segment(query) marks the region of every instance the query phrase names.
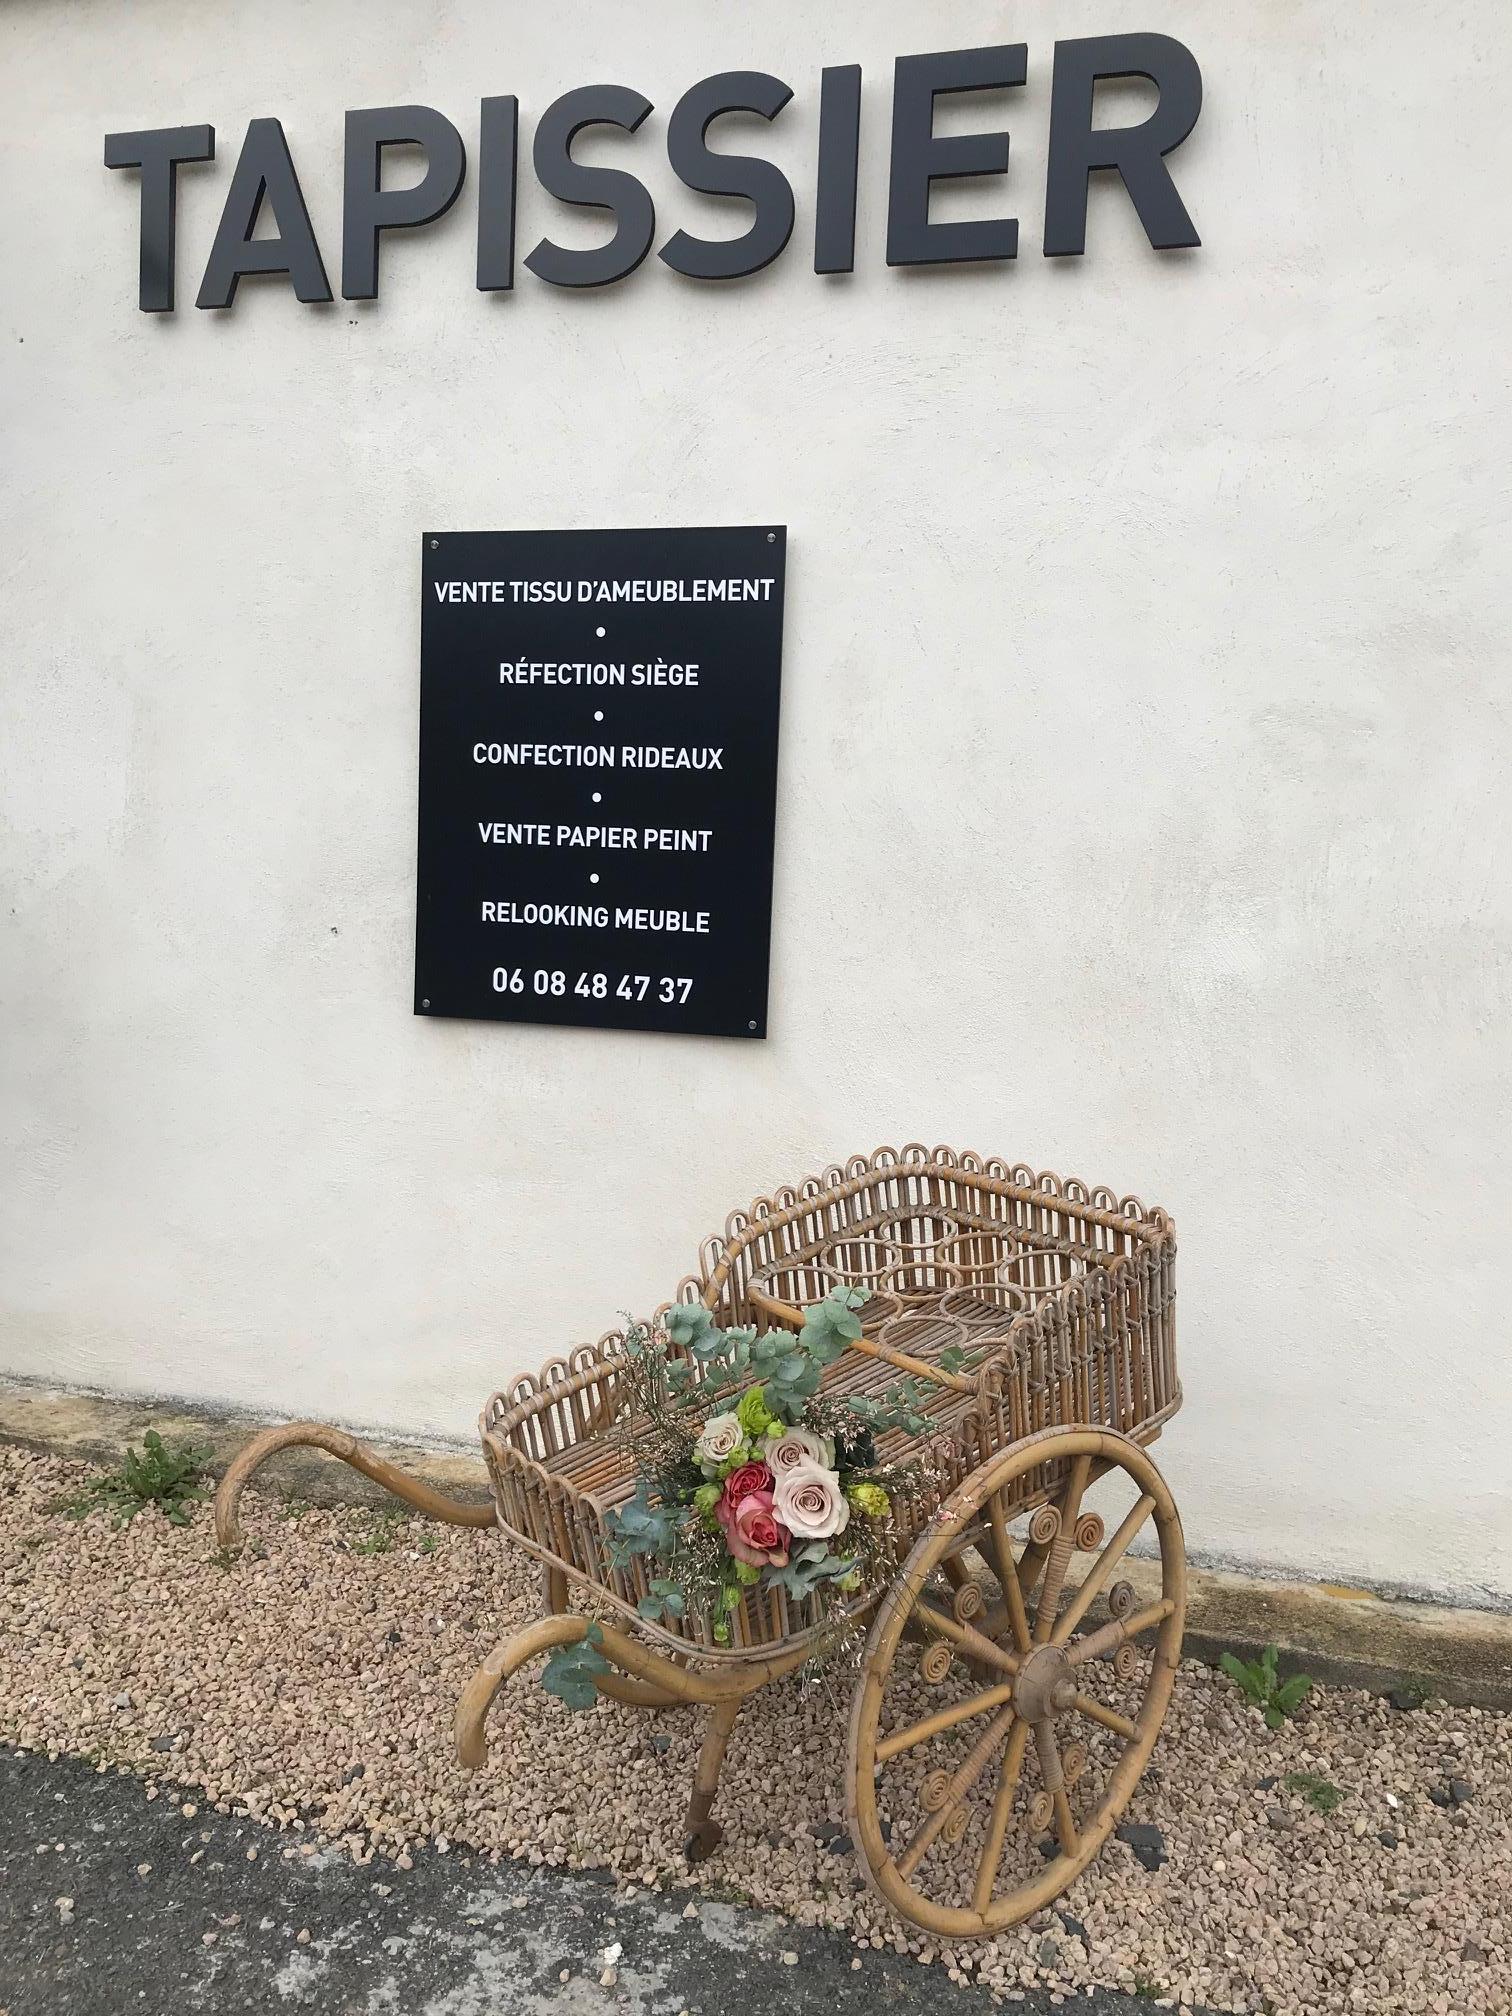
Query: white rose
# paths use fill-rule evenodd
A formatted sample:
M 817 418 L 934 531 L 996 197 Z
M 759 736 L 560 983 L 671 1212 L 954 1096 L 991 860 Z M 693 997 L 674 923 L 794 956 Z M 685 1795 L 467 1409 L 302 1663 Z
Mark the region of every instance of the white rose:
M 804 1461 L 793 1465 L 777 1475 L 774 1490 L 774 1509 L 777 1517 L 797 1539 L 827 1539 L 841 1533 L 849 1522 L 850 1509 L 836 1472 L 811 1461 Z
M 789 1470 L 802 1463 L 809 1463 L 826 1470 L 833 1470 L 835 1465 L 835 1447 L 833 1438 L 802 1427 L 777 1427 L 768 1429 L 760 1454 L 778 1480 Z
M 744 1440 L 744 1432 L 736 1412 L 726 1412 L 710 1418 L 694 1445 L 694 1459 L 705 1471 L 715 1471 L 732 1456 Z

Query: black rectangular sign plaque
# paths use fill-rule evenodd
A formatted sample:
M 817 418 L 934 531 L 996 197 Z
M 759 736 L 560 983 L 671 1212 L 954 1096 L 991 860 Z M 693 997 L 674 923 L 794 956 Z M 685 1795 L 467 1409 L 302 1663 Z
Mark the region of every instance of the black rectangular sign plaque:
M 745 1037 L 765 1036 L 784 586 L 785 527 L 427 534 L 423 537 L 416 1013 L 455 1017 Z

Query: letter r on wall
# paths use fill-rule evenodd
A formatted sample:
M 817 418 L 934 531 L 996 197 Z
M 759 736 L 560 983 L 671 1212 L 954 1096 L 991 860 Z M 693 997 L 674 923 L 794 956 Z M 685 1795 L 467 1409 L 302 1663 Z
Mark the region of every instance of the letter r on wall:
M 1089 175 L 1095 169 L 1117 170 L 1154 249 L 1196 248 L 1201 242 L 1163 160 L 1194 128 L 1202 103 L 1202 77 L 1195 59 L 1183 44 L 1162 34 L 1136 33 L 1060 41 L 1055 46 L 1043 250 L 1046 257 L 1084 253 Z M 1149 118 L 1133 127 L 1093 127 L 1094 88 L 1099 80 L 1139 76 L 1151 81 L 1160 95 Z

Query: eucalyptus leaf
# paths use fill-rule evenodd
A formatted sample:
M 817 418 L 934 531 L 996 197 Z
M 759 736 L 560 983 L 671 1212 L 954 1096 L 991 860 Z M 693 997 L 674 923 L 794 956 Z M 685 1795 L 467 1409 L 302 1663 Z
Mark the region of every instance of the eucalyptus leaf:
M 667 1310 L 664 1320 L 666 1332 L 671 1341 L 679 1346 L 696 1348 L 713 1332 L 717 1336 L 709 1310 L 702 1302 L 674 1304 Z
M 779 1587 L 796 1600 L 807 1600 L 824 1582 L 843 1579 L 854 1571 L 855 1563 L 851 1558 L 833 1555 L 821 1542 L 795 1553 L 785 1567 L 767 1567 L 766 1578 L 772 1586 Z
M 685 1599 L 677 1584 L 669 1580 L 658 1578 L 651 1581 L 649 1592 L 640 1598 L 637 1605 L 638 1612 L 643 1618 L 653 1622 L 666 1618 L 679 1620 L 685 1613 Z
M 598 1623 L 591 1623 L 582 1641 L 557 1647 L 547 1660 L 542 1673 L 542 1684 L 546 1691 L 561 1699 L 568 1708 L 577 1711 L 592 1707 L 597 1699 L 596 1679 L 609 1673 L 609 1664 L 598 1648 L 602 1643 L 602 1633 Z
M 923 1393 L 914 1382 L 904 1382 L 890 1389 L 881 1396 L 850 1396 L 846 1403 L 850 1412 L 876 1434 L 896 1429 L 914 1437 L 928 1432 L 930 1422 L 922 1407 Z
M 604 1527 L 610 1543 L 611 1562 L 617 1567 L 626 1567 L 634 1557 L 642 1555 L 664 1555 L 669 1551 L 677 1532 L 679 1519 L 673 1508 L 650 1503 L 646 1481 L 642 1479 L 633 1498 L 621 1508 L 608 1510 L 604 1516 Z

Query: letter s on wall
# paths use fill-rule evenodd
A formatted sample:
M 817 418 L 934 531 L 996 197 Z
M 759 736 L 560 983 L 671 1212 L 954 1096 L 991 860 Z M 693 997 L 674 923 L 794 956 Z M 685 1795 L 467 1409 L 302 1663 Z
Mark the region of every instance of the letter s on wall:
M 733 240 L 705 240 L 680 229 L 661 250 L 659 257 L 675 271 L 696 279 L 725 279 L 749 276 L 773 262 L 787 246 L 794 226 L 794 201 L 790 183 L 774 164 L 760 157 L 720 154 L 707 147 L 707 131 L 714 120 L 728 112 L 750 112 L 771 122 L 792 98 L 792 88 L 767 72 L 732 71 L 705 78 L 683 94 L 668 124 L 668 157 L 675 174 L 688 187 L 702 193 L 740 198 L 752 203 L 755 213 L 748 231 Z
M 524 262 L 537 277 L 556 286 L 597 287 L 625 278 L 642 263 L 650 249 L 655 227 L 654 203 L 644 185 L 624 170 L 581 164 L 572 159 L 571 148 L 576 135 L 590 125 L 611 125 L 633 134 L 652 110 L 652 102 L 625 86 L 605 85 L 573 89 L 554 101 L 539 120 L 532 145 L 535 176 L 549 193 L 568 204 L 605 208 L 616 216 L 616 231 L 605 245 L 584 250 L 566 249 L 543 237 Z

